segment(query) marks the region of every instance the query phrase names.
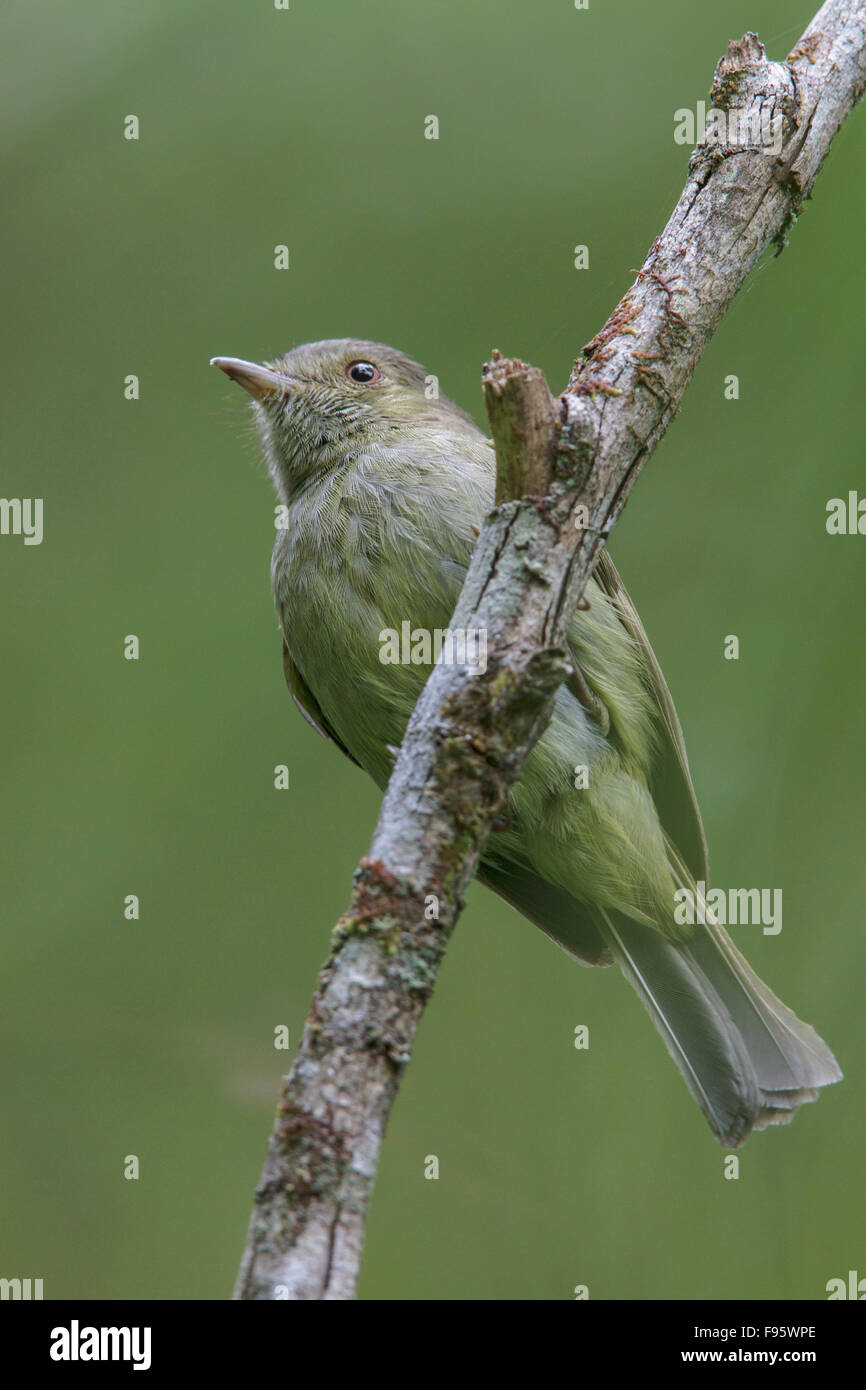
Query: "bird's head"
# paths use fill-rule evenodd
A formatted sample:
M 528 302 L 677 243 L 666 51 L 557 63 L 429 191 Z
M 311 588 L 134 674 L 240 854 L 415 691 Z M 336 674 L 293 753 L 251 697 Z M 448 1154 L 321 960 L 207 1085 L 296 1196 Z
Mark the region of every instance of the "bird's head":
M 334 339 L 302 345 L 262 365 L 232 357 L 216 357 L 211 360 L 251 395 L 268 462 L 278 493 L 287 499 L 312 476 L 330 471 L 357 453 L 400 443 L 400 436 L 415 439 L 419 432 L 478 431 L 471 418 L 438 390 L 438 381 L 416 362 L 390 346 L 366 340 Z

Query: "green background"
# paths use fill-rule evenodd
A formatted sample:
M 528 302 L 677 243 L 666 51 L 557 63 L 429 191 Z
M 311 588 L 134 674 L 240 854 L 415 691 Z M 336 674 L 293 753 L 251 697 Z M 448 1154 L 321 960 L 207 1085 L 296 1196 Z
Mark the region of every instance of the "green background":
M 207 363 L 214 353 L 263 359 L 309 339 L 350 335 L 385 340 L 418 357 L 481 422 L 480 367 L 494 346 L 540 365 L 561 390 L 576 352 L 603 323 L 681 192 L 689 150 L 673 142 L 674 111 L 704 98 L 727 40 L 754 28 L 781 59 L 810 20 L 812 6 L 781 0 L 571 5 L 569 0 L 399 3 L 291 0 L 291 10 L 213 0 L 41 7 L 17 0 L 4 6 L 5 56 L 2 496 L 45 498 L 44 544 L 1 536 L 3 1040 L 0 1276 L 43 1277 L 46 1297 L 225 1298 L 230 1294 L 286 1056 L 272 1046 L 279 1023 L 298 1041 L 317 971 L 377 816 L 377 791 L 301 720 L 285 692 L 268 577 L 274 509 L 242 393 Z M 827 1279 L 866 1269 L 863 1227 L 864 751 L 863 537 L 828 537 L 825 503 L 863 485 L 863 112 L 841 132 L 786 254 L 757 268 L 704 357 L 678 418 L 636 489 L 611 546 L 678 700 L 719 885 L 783 889 L 784 931 L 738 930 L 752 964 L 834 1047 L 847 1077 L 793 1123 L 750 1141 L 736 1182 L 636 998 L 614 971 L 582 971 L 519 916 L 475 886 L 450 948 L 390 1124 L 368 1226 L 362 1298 L 567 1299 L 584 1283 L 593 1298 L 824 1298 Z M 289 764 L 291 790 L 273 790 L 274 764 Z M 141 660 L 123 660 L 125 634 L 140 636 Z M 574 244 L 590 246 L 590 270 L 572 268 Z M 127 893 L 141 895 L 140 921 L 123 919 Z M 140 1156 L 140 1181 L 123 1179 L 124 1155 Z M 275 244 L 290 245 L 291 269 L 273 269 Z M 123 399 L 126 374 L 140 375 L 141 400 Z M 741 638 L 740 661 L 722 659 L 728 633 Z M 137 144 L 121 136 L 128 113 L 142 122 Z M 740 376 L 740 400 L 723 399 L 726 374 Z M 578 1023 L 590 1025 L 589 1051 L 572 1047 Z M 426 115 L 439 115 L 439 142 L 423 139 Z M 427 1154 L 440 1157 L 440 1180 L 423 1179 Z

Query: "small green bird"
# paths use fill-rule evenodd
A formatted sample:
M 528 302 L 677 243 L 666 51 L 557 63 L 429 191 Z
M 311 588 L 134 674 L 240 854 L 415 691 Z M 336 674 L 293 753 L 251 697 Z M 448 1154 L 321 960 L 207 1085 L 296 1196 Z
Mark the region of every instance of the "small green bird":
M 789 1121 L 798 1107 L 842 1075 L 824 1040 L 776 998 L 750 967 L 706 906 L 707 852 L 678 717 L 639 618 L 608 554 L 603 550 L 586 592 L 589 608 L 576 612 L 568 635 L 574 672 L 557 694 L 552 720 L 530 755 L 510 798 L 507 828 L 489 837 L 477 876 L 585 965 L 617 963 L 637 991 L 720 1143 L 736 1149 L 754 1129 Z M 304 345 L 265 365 L 220 356 L 212 361 L 250 393 L 270 472 L 283 510 L 272 560 L 272 588 L 283 635 L 284 669 L 289 690 L 308 721 L 384 788 L 415 703 L 431 669 L 430 663 L 382 661 L 384 632 L 447 630 L 478 532 L 494 501 L 495 451 L 468 415 L 433 388 L 425 369 L 388 345 L 348 338 Z M 675 893 L 692 893 L 700 925 L 685 927 L 675 921 Z M 575 789 L 575 767 L 587 768 L 587 786 Z

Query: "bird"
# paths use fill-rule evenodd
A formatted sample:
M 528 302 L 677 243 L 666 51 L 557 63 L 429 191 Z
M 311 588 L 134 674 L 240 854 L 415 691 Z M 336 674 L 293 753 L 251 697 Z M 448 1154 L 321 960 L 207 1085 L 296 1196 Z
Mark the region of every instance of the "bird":
M 486 841 L 476 877 L 585 966 L 617 965 L 644 1005 L 717 1140 L 727 1149 L 739 1149 L 753 1131 L 789 1122 L 799 1107 L 843 1075 L 828 1045 L 758 978 L 707 902 L 709 875 L 707 845 L 677 712 L 640 618 L 606 548 L 602 549 L 567 635 L 571 672 L 554 697 L 553 713 L 511 792 L 502 827 Z M 447 631 L 480 528 L 494 504 L 496 462 L 493 444 L 424 367 L 392 346 L 347 337 L 303 344 L 265 363 L 217 356 L 211 362 L 249 394 L 280 515 L 271 566 L 271 585 L 282 637 L 284 674 L 290 694 L 309 724 L 385 789 L 413 708 L 431 668 L 428 662 L 383 660 L 383 636 L 409 622 L 413 631 Z M 683 923 L 675 909 L 686 893 L 697 906 L 695 923 Z M 572 771 L 585 768 L 585 785 L 578 788 Z

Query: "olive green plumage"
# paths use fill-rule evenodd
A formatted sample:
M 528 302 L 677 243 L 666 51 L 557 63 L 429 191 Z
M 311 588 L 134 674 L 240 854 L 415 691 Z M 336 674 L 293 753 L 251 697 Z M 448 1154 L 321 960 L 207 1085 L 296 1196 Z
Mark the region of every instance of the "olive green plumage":
M 603 554 L 587 590 L 588 610 L 576 612 L 568 634 L 576 674 L 556 696 L 554 716 L 532 753 L 510 798 L 508 828 L 489 838 L 478 876 L 585 964 L 616 960 L 644 1002 L 717 1137 L 728 1147 L 739 1146 L 753 1129 L 783 1121 L 841 1072 L 827 1046 L 759 981 L 720 927 L 679 928 L 674 921 L 674 892 L 708 878 L 705 843 L 676 712 L 637 615 L 608 555 Z M 380 635 L 385 629 L 445 629 L 449 625 L 479 527 L 493 502 L 496 460 L 491 446 L 467 414 L 439 393 L 423 368 L 392 348 L 363 340 L 330 340 L 297 348 L 263 368 L 231 358 L 214 361 L 251 393 L 269 469 L 284 512 L 273 555 L 272 586 L 283 635 L 286 683 L 308 719 L 383 786 L 430 667 L 382 663 Z M 588 767 L 588 786 L 575 789 L 575 767 Z

